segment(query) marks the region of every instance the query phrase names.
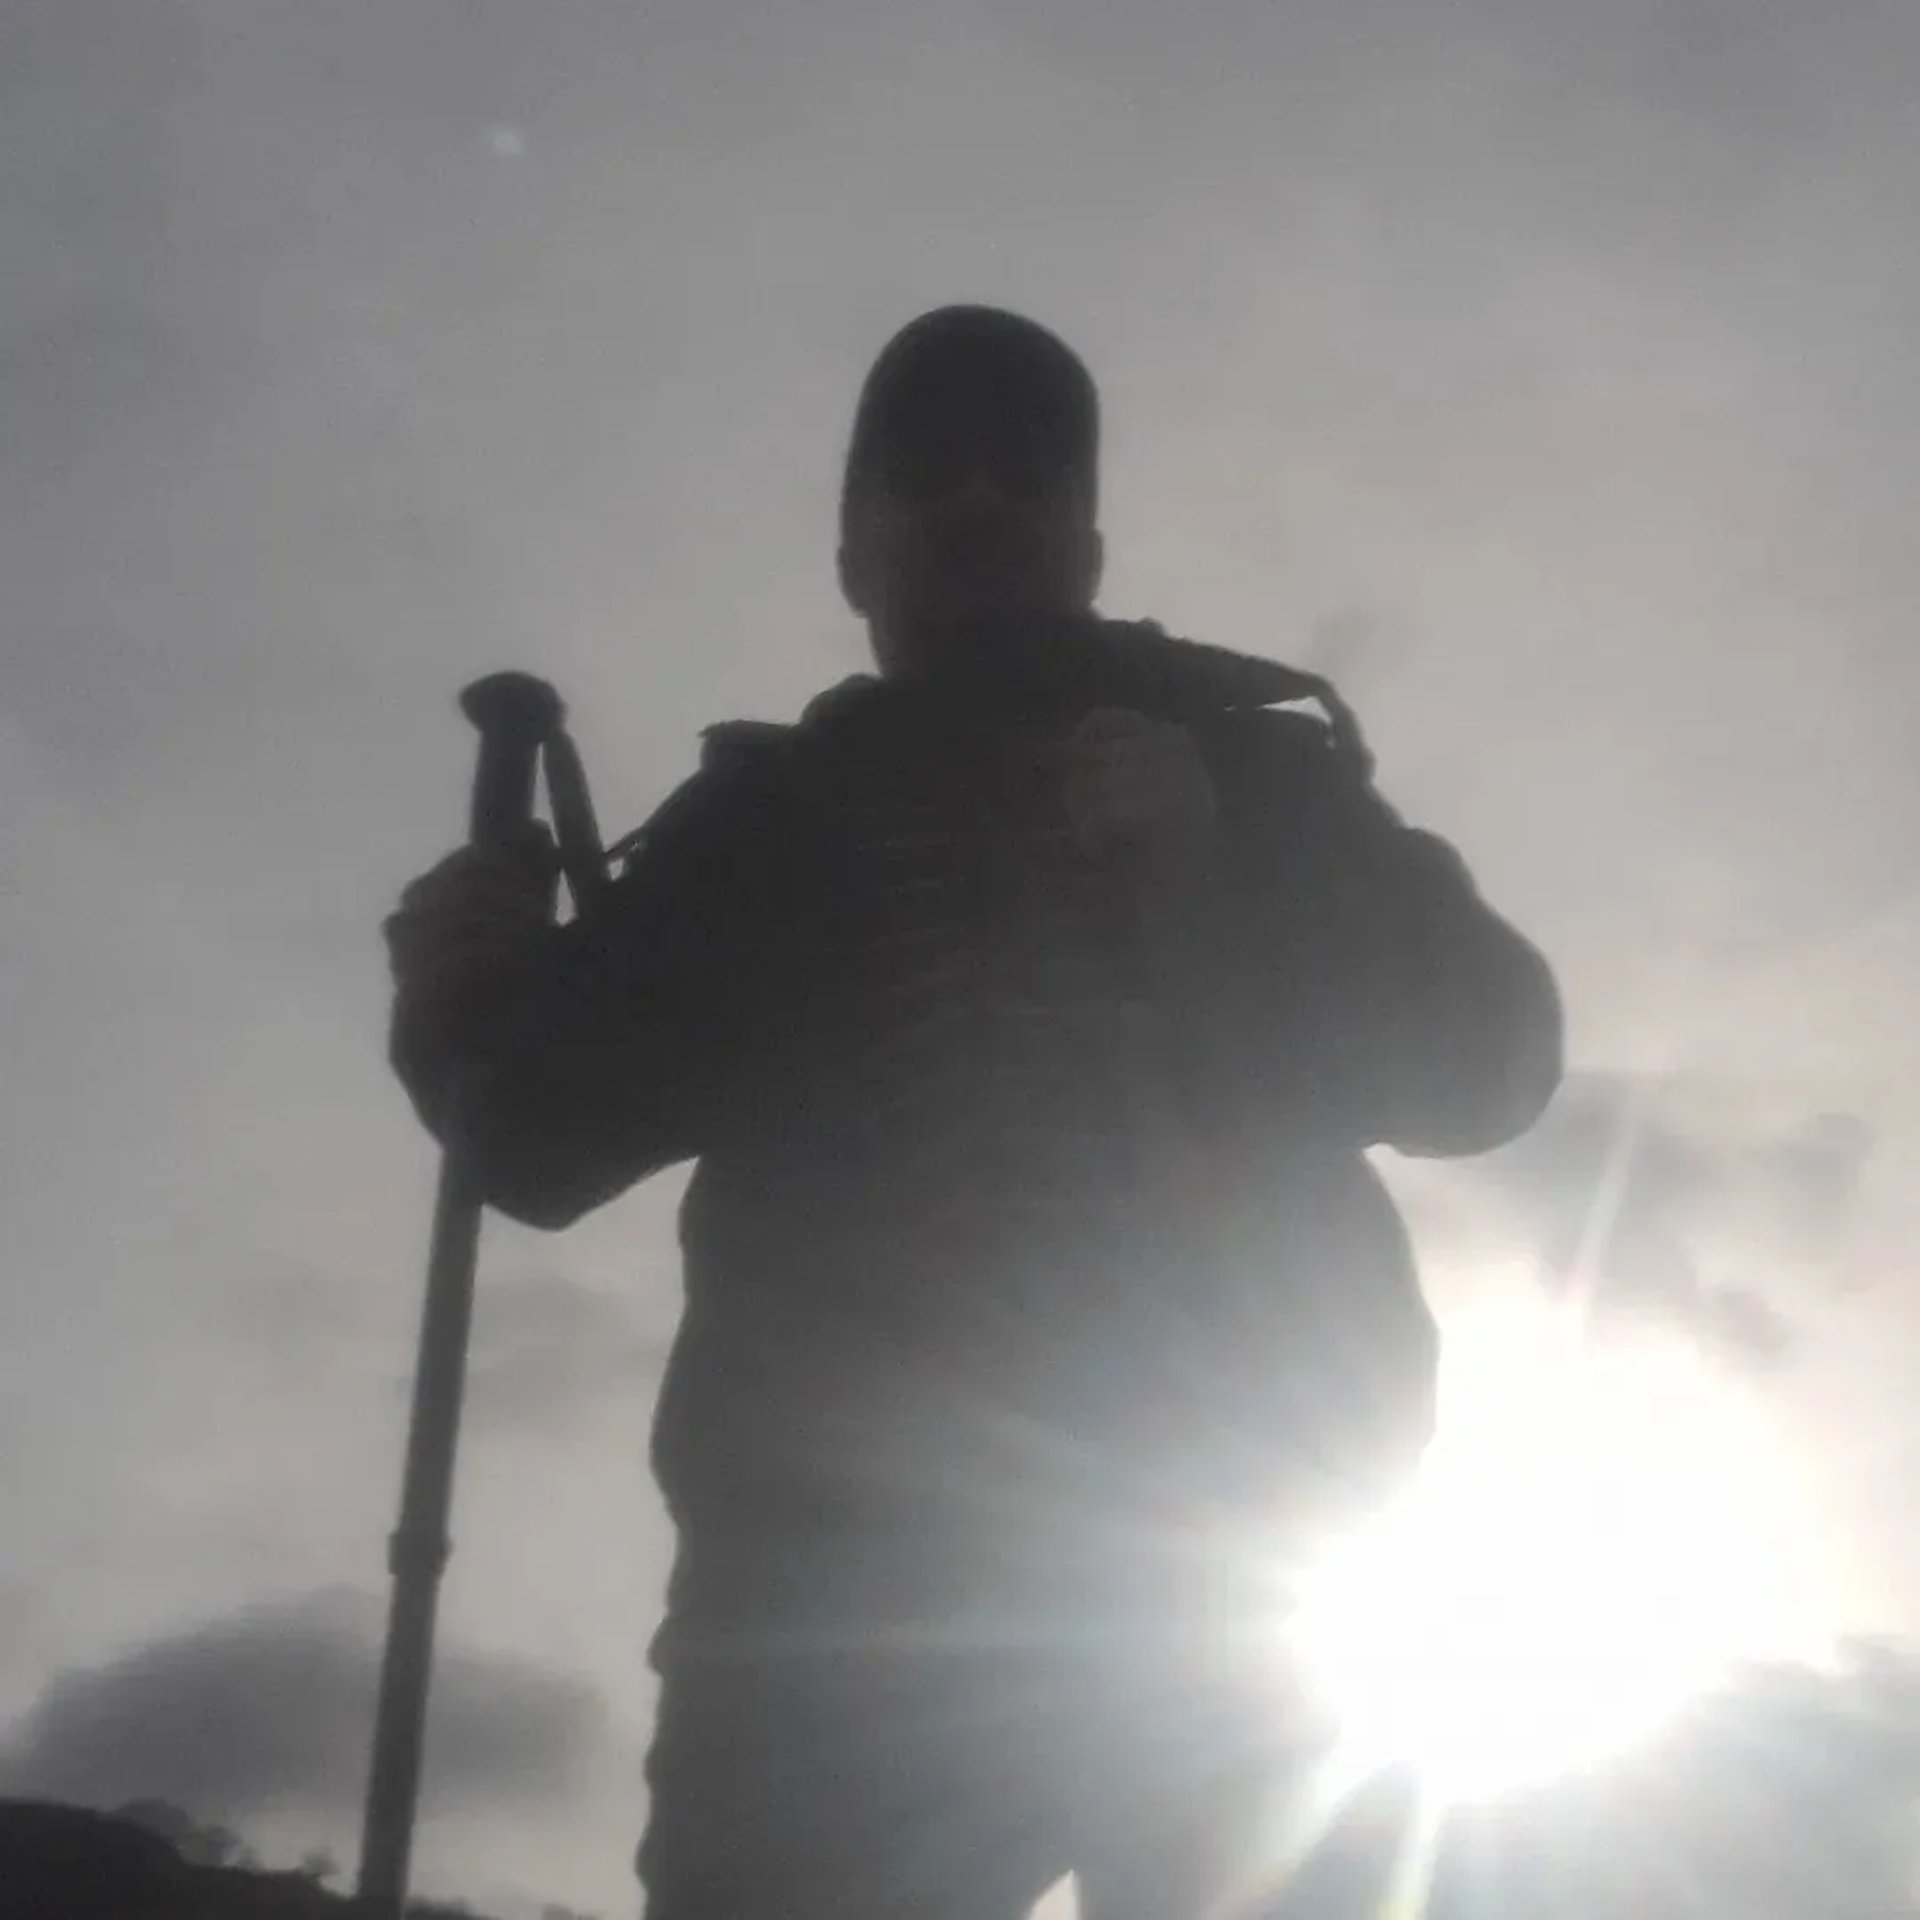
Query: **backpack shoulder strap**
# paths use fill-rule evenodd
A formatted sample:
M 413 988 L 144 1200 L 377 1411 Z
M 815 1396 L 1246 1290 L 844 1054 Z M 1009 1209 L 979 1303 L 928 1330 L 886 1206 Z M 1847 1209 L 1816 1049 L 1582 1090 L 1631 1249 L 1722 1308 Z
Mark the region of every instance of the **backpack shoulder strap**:
M 606 860 L 611 865 L 623 865 L 633 857 L 666 812 L 678 812 L 683 805 L 693 804 L 695 795 L 744 773 L 758 771 L 787 746 L 794 729 L 782 723 L 742 720 L 717 723 L 702 730 L 698 770 L 665 802 L 662 810 L 607 847 Z

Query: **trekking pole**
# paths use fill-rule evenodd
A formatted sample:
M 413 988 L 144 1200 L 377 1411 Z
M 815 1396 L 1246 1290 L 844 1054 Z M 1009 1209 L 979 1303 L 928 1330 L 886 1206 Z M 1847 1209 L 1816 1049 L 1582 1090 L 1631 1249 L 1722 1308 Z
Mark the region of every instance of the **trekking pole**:
M 469 1068 L 457 1074 L 449 1096 L 434 1211 L 399 1518 L 388 1547 L 392 1586 L 364 1820 L 357 1894 L 375 1920 L 403 1920 L 420 1773 L 439 1580 L 451 1550 L 448 1527 L 482 1205 L 467 1136 L 477 1083 Z M 527 674 L 500 672 L 465 687 L 459 704 L 481 734 L 470 807 L 470 839 L 478 846 L 510 844 L 533 820 L 536 776 L 542 751 L 559 732 L 563 706 L 551 686 Z

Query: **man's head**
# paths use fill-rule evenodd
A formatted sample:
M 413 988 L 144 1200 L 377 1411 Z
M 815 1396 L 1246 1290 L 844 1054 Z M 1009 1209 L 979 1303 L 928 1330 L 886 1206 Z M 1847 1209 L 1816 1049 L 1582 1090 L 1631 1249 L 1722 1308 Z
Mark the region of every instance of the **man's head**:
M 847 462 L 841 514 L 840 579 L 849 603 L 867 620 L 881 669 L 893 673 L 924 659 L 985 619 L 1087 612 L 1097 591 L 1103 555 L 1097 526 L 1098 401 L 1088 369 L 1064 343 L 1034 322 L 997 309 L 960 305 L 935 310 L 910 323 L 884 348 L 861 392 Z

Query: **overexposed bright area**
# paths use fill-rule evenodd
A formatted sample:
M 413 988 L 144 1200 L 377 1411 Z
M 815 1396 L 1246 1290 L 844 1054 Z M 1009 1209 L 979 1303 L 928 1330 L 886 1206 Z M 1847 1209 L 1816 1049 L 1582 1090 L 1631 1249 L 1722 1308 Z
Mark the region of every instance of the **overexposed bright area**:
M 1743 1661 L 1777 1655 L 1819 1657 L 1827 1634 L 1819 1527 L 1795 1461 L 1739 1386 L 1681 1343 L 1593 1346 L 1568 1310 L 1520 1305 L 1510 1291 L 1451 1331 L 1440 1430 L 1416 1481 L 1395 1507 L 1362 1523 L 1309 1570 L 1287 1636 L 1307 1683 L 1336 1717 L 1350 1765 L 1412 1763 L 1441 1802 L 1488 1796 L 1600 1760 L 1656 1732 L 1664 1718 Z

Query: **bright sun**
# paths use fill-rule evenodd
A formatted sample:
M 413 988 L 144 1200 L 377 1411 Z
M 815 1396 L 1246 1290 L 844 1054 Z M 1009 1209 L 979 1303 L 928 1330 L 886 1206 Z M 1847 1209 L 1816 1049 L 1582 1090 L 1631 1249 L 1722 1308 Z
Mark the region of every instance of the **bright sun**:
M 1344 1746 L 1358 1763 L 1413 1763 L 1439 1800 L 1481 1797 L 1595 1760 L 1643 1735 L 1731 1664 L 1745 1658 L 1816 1650 L 1819 1612 L 1808 1580 L 1813 1536 L 1789 1466 L 1749 1409 L 1699 1361 L 1677 1354 L 1602 1355 L 1576 1346 L 1546 1313 L 1519 1315 L 1509 1307 L 1464 1330 L 1450 1348 L 1449 1388 L 1439 1437 L 1408 1496 L 1326 1557 L 1305 1582 L 1288 1636 L 1307 1681 L 1337 1716 Z

